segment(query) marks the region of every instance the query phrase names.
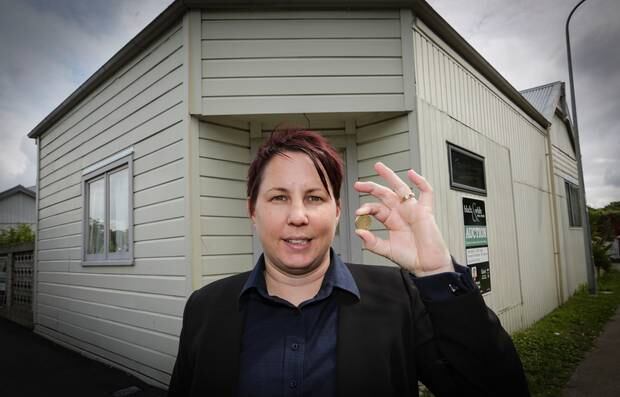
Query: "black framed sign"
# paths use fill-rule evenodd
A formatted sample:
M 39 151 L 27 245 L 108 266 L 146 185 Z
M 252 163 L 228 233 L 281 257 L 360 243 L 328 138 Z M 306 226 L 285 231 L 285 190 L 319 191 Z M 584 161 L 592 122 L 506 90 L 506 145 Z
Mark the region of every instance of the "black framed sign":
M 481 200 L 473 199 L 464 197 L 462 204 L 464 221 L 465 243 L 467 265 L 470 270 L 472 277 L 483 294 L 491 291 L 491 282 L 487 232 L 485 202 Z

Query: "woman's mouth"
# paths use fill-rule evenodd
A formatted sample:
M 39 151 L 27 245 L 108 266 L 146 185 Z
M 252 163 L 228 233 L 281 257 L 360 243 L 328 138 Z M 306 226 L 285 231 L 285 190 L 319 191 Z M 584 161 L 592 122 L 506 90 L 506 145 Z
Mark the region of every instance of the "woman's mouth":
M 299 247 L 303 247 L 307 245 L 308 245 L 311 240 L 312 239 L 306 238 L 291 238 L 289 239 L 284 239 L 285 242 L 293 246 Z

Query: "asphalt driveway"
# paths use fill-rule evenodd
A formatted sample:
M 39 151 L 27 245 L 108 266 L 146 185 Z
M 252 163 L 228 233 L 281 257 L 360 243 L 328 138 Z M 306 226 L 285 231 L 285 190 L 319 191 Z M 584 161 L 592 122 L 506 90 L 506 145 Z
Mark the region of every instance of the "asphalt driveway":
M 105 396 L 157 397 L 166 395 L 166 391 L 148 385 L 140 380 L 124 372 L 71 351 L 35 334 L 30 330 L 0 317 L 0 395 L 4 397 L 51 396 Z

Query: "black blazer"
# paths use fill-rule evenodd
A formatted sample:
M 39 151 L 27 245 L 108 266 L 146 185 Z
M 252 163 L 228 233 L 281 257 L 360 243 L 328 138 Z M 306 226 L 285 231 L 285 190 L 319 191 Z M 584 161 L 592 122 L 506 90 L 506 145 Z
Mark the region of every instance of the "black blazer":
M 493 312 L 485 306 L 483 299 L 477 290 L 444 302 L 423 302 L 408 273 L 393 267 L 355 265 L 347 264 L 359 288 L 361 299 L 357 301 L 345 293 L 335 292 L 340 303 L 337 342 L 337 392 L 341 396 L 417 396 L 419 379 L 437 396 L 529 396 L 521 363 L 510 338 Z M 169 396 L 231 396 L 235 394 L 239 370 L 239 360 L 244 316 L 239 304 L 239 294 L 248 276 L 248 272 L 217 281 L 194 292 L 186 304 L 178 353 L 169 388 Z

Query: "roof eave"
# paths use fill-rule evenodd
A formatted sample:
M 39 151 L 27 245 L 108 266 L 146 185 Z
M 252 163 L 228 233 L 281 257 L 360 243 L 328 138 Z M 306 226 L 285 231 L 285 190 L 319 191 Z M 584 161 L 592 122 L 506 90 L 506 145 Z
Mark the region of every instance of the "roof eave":
M 187 11 L 192 8 L 215 9 L 258 9 L 262 10 L 299 9 L 365 9 L 410 8 L 449 45 L 501 91 L 505 95 L 512 100 L 527 114 L 545 129 L 551 124 L 496 70 L 424 0 L 310 0 L 216 0 L 176 0 L 118 52 L 27 134 L 31 138 L 38 138 L 70 109 L 76 105 L 113 74 L 126 62 L 133 57 Z
M 29 189 L 28 189 L 21 185 L 17 185 L 0 193 L 0 199 L 3 199 L 10 196 L 18 193 L 22 193 L 28 195 L 29 197 L 36 198 L 36 193 Z
M 27 134 L 29 138 L 37 138 L 62 117 L 68 110 L 76 105 L 93 91 L 103 82 L 117 71 L 123 64 L 131 59 L 160 34 L 177 20 L 185 11 L 186 7 L 183 1 L 178 0 L 173 3 L 160 14 L 137 35 L 124 46 L 89 78 L 83 83 L 68 97 L 40 122 Z
M 546 130 L 552 123 L 544 117 L 529 101 L 523 97 L 515 87 L 511 84 L 487 61 L 453 28 L 427 3 L 422 0 L 416 0 L 416 16 L 420 18 L 443 40 L 485 77 L 492 83 L 505 95 L 513 101 L 527 114 Z

